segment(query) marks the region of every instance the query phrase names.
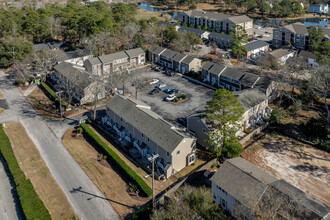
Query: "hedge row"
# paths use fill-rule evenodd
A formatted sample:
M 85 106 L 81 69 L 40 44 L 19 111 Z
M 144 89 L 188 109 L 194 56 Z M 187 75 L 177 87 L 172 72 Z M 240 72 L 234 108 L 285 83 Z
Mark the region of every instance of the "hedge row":
M 4 158 L 8 166 L 10 172 L 13 177 L 16 187 L 17 192 L 20 202 L 23 211 L 26 219 L 52 219 L 47 209 L 38 195 L 35 191 L 33 186 L 30 180 L 26 178 L 25 174 L 23 172 L 20 168 L 18 164 L 11 146 L 11 143 L 0 125 L 0 152 Z
M 53 97 L 53 99 L 57 101 L 59 98 L 53 90 L 47 85 L 43 82 L 41 82 L 41 84 L 46 91 Z
M 104 143 L 98 135 L 93 132 L 91 128 L 88 127 L 85 123 L 81 123 L 81 127 L 82 127 L 84 131 L 88 136 L 93 141 L 102 149 L 108 154 L 107 156 L 111 158 L 128 176 L 133 182 L 139 186 L 139 187 L 148 197 L 152 195 L 152 191 L 151 189 L 142 178 L 131 169 L 117 154 Z
M 59 98 L 56 94 L 46 83 L 42 82 L 41 83 L 42 87 L 52 96 L 55 101 L 59 101 Z M 67 103 L 66 102 L 62 100 L 62 106 L 67 106 Z

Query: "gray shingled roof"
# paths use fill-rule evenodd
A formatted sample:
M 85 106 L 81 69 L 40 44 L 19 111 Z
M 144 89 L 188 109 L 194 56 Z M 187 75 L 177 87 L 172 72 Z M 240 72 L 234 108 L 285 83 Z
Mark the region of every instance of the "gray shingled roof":
M 222 72 L 221 76 L 222 75 L 235 80 L 241 80 L 241 79 L 245 74 L 245 73 L 239 70 L 237 70 L 233 68 L 227 68 Z
M 224 162 L 220 167 L 218 171 L 212 176 L 211 181 L 215 183 L 239 201 L 244 205 L 248 207 L 252 207 L 256 204 L 258 200 L 262 195 L 265 190 L 267 185 L 277 180 L 276 178 L 268 174 L 249 162 L 240 157 L 236 157 L 238 158 L 229 159 Z
M 102 63 L 101 62 L 99 58 L 98 57 L 94 57 L 87 60 L 93 65 L 97 65 Z
M 172 58 L 179 53 L 170 49 L 166 49 L 161 55 L 162 56 Z
M 84 89 L 92 83 L 92 80 L 90 79 L 90 75 L 86 72 L 82 70 L 80 70 L 76 68 L 71 64 L 69 63 L 63 62 L 59 64 L 54 66 L 55 71 L 62 75 L 66 78 L 72 83 L 74 84 L 77 89 Z
M 301 52 L 297 55 L 300 57 L 306 58 L 317 59 L 317 56 L 311 52 L 307 51 L 299 51 Z
M 131 125 L 141 132 L 160 147 L 166 151 L 172 153 L 178 145 L 186 136 L 182 133 L 171 129 L 172 125 L 165 121 L 162 117 L 151 111 L 149 106 L 142 102 L 133 99 L 118 95 L 116 96 L 108 102 L 107 107 L 116 114 L 120 116 L 124 120 Z M 154 148 L 153 150 L 157 152 Z
M 274 57 L 277 58 L 277 59 L 289 54 L 293 52 L 286 49 L 276 49 L 278 50 L 274 50 L 271 52 L 269 54 Z
M 329 215 L 330 209 L 330 208 L 325 205 L 319 201 L 310 196 L 299 189 L 283 180 L 278 180 L 270 184 L 272 185 L 272 186 L 281 192 L 289 196 L 295 200 L 296 201 L 300 201 L 298 202 L 309 210 L 307 211 L 311 211 L 314 214 L 308 213 L 302 213 L 304 214 L 304 218 L 309 219 L 321 219 L 328 215 Z
M 181 27 L 177 30 L 183 32 L 195 33 L 197 36 L 201 37 L 200 36 L 206 32 L 209 32 L 205 30 L 201 30 L 196 28 L 187 27 L 183 26 L 179 26 Z
M 213 38 L 222 40 L 226 40 L 231 41 L 234 37 L 234 36 L 223 34 L 215 32 L 211 32 L 209 36 L 209 38 Z
M 227 19 L 229 20 L 236 24 L 239 24 L 247 22 L 252 21 L 252 19 L 245 15 L 242 15 L 238 16 L 233 16 Z
M 186 57 L 187 55 L 179 53 L 177 54 L 173 57 L 173 61 L 179 62 L 183 60 L 182 59 Z
M 232 15 L 228 15 L 221 13 L 209 12 L 201 10 L 190 10 L 192 11 L 188 11 L 182 12 L 189 16 L 196 17 L 201 17 L 213 20 L 224 20 L 230 17 L 232 17 Z
M 265 91 L 267 90 L 273 81 L 270 77 L 263 76 L 262 75 L 256 83 L 254 87 L 257 88 L 259 88 Z
M 267 46 L 269 46 L 269 44 L 264 41 L 258 40 L 259 41 L 255 41 L 245 44 L 244 46 L 246 49 L 246 51 L 250 51 L 261 48 Z
M 99 60 L 100 59 L 102 63 L 107 64 L 111 63 L 115 60 L 120 59 L 128 58 L 128 55 L 123 51 L 115 53 L 102 56 L 99 56 Z
M 166 50 L 168 49 L 158 46 L 157 46 L 154 48 L 153 49 L 152 53 L 158 55 L 162 54 L 165 50 Z
M 189 55 L 187 55 L 182 61 L 182 63 L 186 64 L 190 64 L 195 58 Z
M 130 57 L 137 57 L 142 54 L 146 54 L 145 53 L 141 48 L 134 48 L 136 49 L 126 50 L 125 49 L 125 53 Z
M 239 16 L 223 14 L 223 13 L 210 12 L 201 10 L 190 10 L 192 11 L 188 11 L 182 12 L 189 16 L 194 17 L 201 17 L 212 20 L 219 20 L 219 21 L 223 20 L 228 19 L 235 23 L 236 24 L 251 21 L 252 19 L 244 15 Z
M 247 110 L 252 108 L 264 101 L 267 100 L 267 96 L 257 88 L 252 88 L 254 89 L 246 89 L 239 91 L 237 91 L 233 92 L 234 95 L 238 100 L 244 109 Z
M 48 44 L 44 43 L 39 43 L 41 44 L 34 44 L 33 46 L 34 52 L 39 52 L 37 51 L 51 49 Z
M 62 61 L 76 58 L 81 57 L 88 56 L 86 55 L 91 55 L 90 51 L 86 49 L 77 49 L 77 50 L 65 52 L 66 53 L 58 54 L 60 55 L 56 57 L 57 62 L 61 62 Z
M 219 64 L 214 63 L 213 65 L 209 70 L 210 73 L 215 75 L 219 76 L 222 71 L 226 68 L 227 68 L 226 66 Z
M 283 194 L 295 199 L 293 200 L 299 203 L 305 207 L 305 210 L 297 210 L 300 215 L 304 215 L 303 217 L 307 219 L 321 219 L 328 215 L 330 209 L 322 203 L 308 195 L 292 185 L 283 180 L 279 180 L 264 171 L 241 157 L 229 159 L 222 164 L 217 172 L 212 176 L 211 181 L 216 184 L 239 201 L 246 207 L 253 208 L 261 198 L 265 198 L 267 203 L 268 198 L 265 197 L 266 192 L 270 192 L 272 197 L 279 196 L 283 197 Z M 273 189 L 270 186 L 274 187 L 278 191 L 269 191 Z
M 208 61 L 203 65 L 203 67 L 201 68 L 208 70 L 212 67 L 215 63 Z
M 244 76 L 241 80 L 241 84 L 242 84 L 249 87 L 253 87 L 259 79 L 260 77 L 257 75 L 251 73 L 247 73 L 247 71 Z

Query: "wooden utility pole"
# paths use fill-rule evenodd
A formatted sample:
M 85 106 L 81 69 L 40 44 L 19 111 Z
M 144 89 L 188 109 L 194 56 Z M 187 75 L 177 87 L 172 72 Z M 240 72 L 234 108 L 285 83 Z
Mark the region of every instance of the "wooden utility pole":
M 55 93 L 59 96 L 60 108 L 60 115 L 62 119 L 63 117 L 62 105 L 61 98 L 61 93 L 64 91 L 60 91 Z

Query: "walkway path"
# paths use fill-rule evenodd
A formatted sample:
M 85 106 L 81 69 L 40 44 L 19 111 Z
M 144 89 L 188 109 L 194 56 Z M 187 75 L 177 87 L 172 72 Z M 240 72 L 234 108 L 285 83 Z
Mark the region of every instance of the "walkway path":
M 0 88 L 5 96 L 9 106 L 9 110 L 5 111 L 0 117 L 0 123 L 11 121 L 19 121 L 22 123 L 31 139 L 33 140 L 39 151 L 56 180 L 66 195 L 80 219 L 119 219 L 119 217 L 112 207 L 104 198 L 104 196 L 92 182 L 66 149 L 61 142 L 61 138 L 57 137 L 53 131 L 49 127 L 42 117 L 38 115 L 22 94 L 19 91 L 4 75 L 4 74 L 0 69 Z

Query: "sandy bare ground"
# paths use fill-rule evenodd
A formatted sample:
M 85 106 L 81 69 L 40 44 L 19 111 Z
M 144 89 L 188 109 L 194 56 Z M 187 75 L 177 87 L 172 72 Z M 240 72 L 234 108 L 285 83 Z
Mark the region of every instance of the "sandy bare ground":
M 243 153 L 243 157 L 274 176 L 280 179 L 283 179 L 303 191 L 324 203 L 328 206 L 330 206 L 330 177 L 329 173 L 330 169 L 330 154 L 326 152 L 301 143 L 289 138 L 276 134 L 267 134 L 264 138 L 260 140 Z

